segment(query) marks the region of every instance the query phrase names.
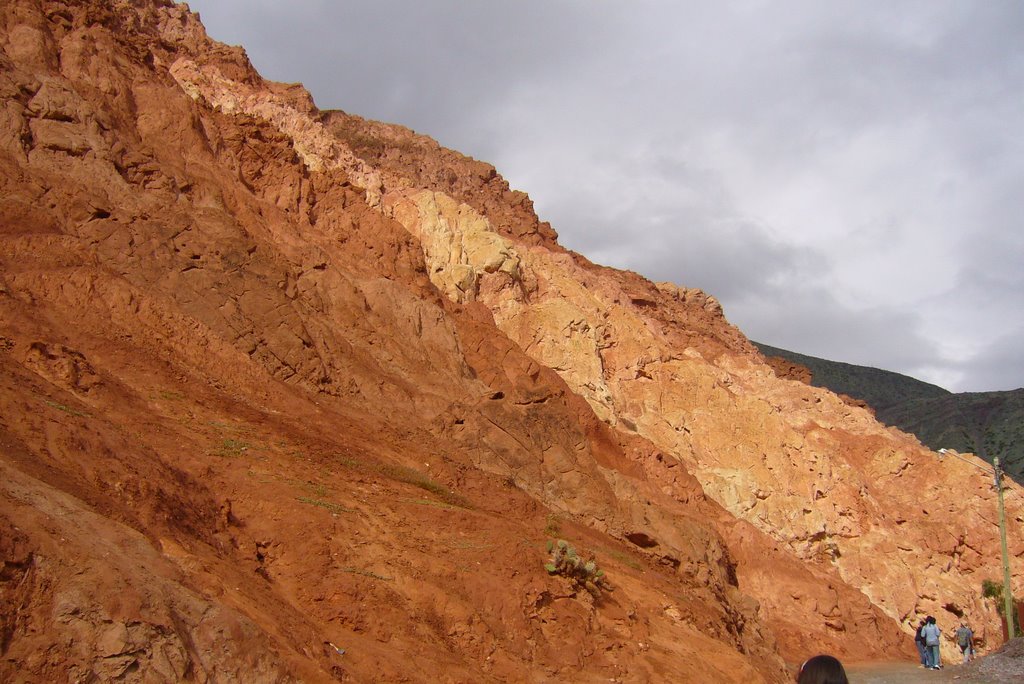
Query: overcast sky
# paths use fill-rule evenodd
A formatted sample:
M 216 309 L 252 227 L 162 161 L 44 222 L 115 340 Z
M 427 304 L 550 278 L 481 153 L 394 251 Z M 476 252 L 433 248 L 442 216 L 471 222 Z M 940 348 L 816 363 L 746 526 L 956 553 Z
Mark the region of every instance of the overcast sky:
M 722 302 L 727 318 L 752 339 L 814 356 L 901 372 L 955 391 L 1006 390 L 1024 386 L 1024 4 L 1016 0 L 786 0 L 686 1 L 500 0 L 193 0 L 212 38 L 243 46 L 265 78 L 306 84 L 318 105 L 407 126 L 469 156 L 493 163 L 514 187 L 529 193 L 541 218 L 552 223 L 564 245 L 602 263 L 707 291 Z

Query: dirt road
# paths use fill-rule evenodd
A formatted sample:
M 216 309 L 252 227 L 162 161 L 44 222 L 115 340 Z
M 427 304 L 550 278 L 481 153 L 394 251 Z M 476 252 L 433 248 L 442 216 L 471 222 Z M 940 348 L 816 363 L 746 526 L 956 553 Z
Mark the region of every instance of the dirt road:
M 1005 680 L 981 678 L 976 675 L 967 675 L 963 669 L 956 665 L 948 665 L 939 671 L 926 670 L 913 663 L 862 663 L 845 666 L 851 684 L 904 684 L 957 682 L 959 684 L 995 684 Z

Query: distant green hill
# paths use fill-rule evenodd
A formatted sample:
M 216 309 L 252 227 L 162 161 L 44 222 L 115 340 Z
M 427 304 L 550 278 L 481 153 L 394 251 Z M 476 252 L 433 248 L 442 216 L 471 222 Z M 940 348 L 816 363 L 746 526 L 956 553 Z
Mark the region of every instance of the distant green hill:
M 816 358 L 754 342 L 764 355 L 780 357 L 808 368 L 812 375 L 812 385 L 829 389 L 863 401 L 873 408 L 879 421 L 915 435 L 931 449 L 948 448 L 976 454 L 989 462 L 997 455 L 1007 472 L 1018 482 L 1024 483 L 1024 388 L 1010 391 L 974 393 L 953 393 L 940 387 L 894 372 Z

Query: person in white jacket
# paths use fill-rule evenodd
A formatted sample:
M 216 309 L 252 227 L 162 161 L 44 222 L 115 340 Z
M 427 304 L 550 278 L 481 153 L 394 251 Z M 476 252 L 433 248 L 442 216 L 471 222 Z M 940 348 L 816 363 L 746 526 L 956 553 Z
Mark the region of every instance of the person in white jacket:
M 941 668 L 941 662 L 939 646 L 940 640 L 941 630 L 937 627 L 936 620 L 933 616 L 926 617 L 926 624 L 921 631 L 925 641 L 927 659 L 926 668 L 937 670 Z

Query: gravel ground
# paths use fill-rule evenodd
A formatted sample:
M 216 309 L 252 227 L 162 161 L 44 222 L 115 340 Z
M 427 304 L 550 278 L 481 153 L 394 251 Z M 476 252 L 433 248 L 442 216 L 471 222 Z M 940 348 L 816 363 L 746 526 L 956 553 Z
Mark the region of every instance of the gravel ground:
M 953 682 L 960 684 L 1019 684 L 1024 681 L 1024 637 L 1009 642 L 996 652 L 976 660 L 968 665 L 948 664 L 940 671 L 928 671 L 912 663 L 873 663 L 851 664 L 846 667 L 851 684 L 916 684 L 920 682 L 942 683 Z

